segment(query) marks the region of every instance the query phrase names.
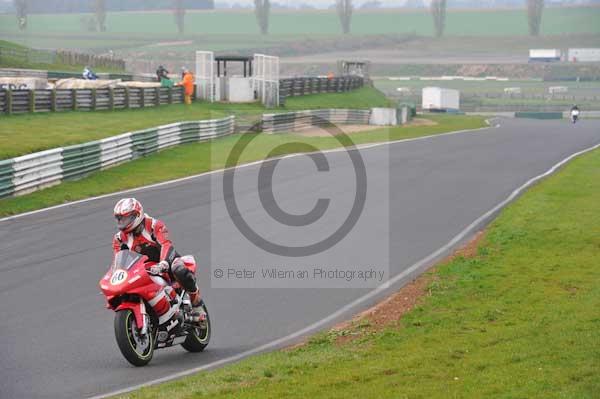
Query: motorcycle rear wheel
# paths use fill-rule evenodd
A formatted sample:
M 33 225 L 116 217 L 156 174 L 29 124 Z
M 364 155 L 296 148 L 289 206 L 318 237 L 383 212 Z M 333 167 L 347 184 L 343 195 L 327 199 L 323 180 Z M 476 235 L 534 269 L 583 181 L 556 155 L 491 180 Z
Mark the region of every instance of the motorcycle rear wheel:
M 190 352 L 196 353 L 201 352 L 208 346 L 210 340 L 211 332 L 211 328 L 210 317 L 205 303 L 202 301 L 202 306 L 206 314 L 206 328 L 202 328 L 198 327 L 191 330 L 184 342 L 180 345 L 185 349 Z
M 129 309 L 125 309 L 116 313 L 114 323 L 115 337 L 120 351 L 128 362 L 137 367 L 141 367 L 147 365 L 151 360 L 153 356 L 155 344 L 154 335 L 150 327 L 145 335 L 139 334 L 139 329 L 136 324 L 135 317 L 133 311 Z

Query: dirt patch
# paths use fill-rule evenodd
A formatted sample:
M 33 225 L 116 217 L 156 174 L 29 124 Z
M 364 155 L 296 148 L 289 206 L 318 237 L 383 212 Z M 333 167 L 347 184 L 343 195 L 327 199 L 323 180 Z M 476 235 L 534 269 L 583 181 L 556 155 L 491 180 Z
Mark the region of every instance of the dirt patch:
M 442 263 L 446 263 L 458 257 L 468 258 L 472 258 L 476 256 L 478 248 L 480 243 L 485 237 L 486 232 L 485 231 L 480 231 L 476 233 L 472 239 L 467 243 L 458 249 L 450 256 L 445 259 Z
M 180 41 L 162 42 L 154 43 L 153 45 L 157 47 L 169 46 L 169 47 L 173 46 L 177 46 L 192 45 L 194 42 L 191 40 L 187 40 L 185 41 Z
M 433 121 L 428 119 L 420 118 L 415 118 L 408 124 L 402 126 L 433 126 L 438 125 L 438 122 Z
M 341 345 L 352 341 L 362 336 L 366 333 L 370 333 L 377 332 L 388 326 L 398 322 L 403 316 L 417 305 L 425 296 L 429 295 L 428 286 L 436 278 L 431 273 L 422 275 L 392 295 L 373 307 L 357 315 L 350 320 L 337 325 L 331 330 L 334 335 L 337 335 L 336 344 Z M 446 263 L 457 257 L 471 258 L 477 256 L 477 249 L 481 241 L 485 236 L 485 231 L 480 231 L 467 243 L 458 249 L 451 255 L 442 261 L 441 264 Z
M 330 132 L 323 128 L 316 126 L 303 129 L 293 133 L 307 137 L 325 137 L 329 136 L 333 133 L 335 135 L 343 133 L 348 134 L 391 128 L 392 126 L 359 125 L 358 125 L 337 125 L 334 132 Z M 415 118 L 409 123 L 401 127 L 426 126 L 431 126 L 438 125 L 438 123 L 434 121 L 422 118 Z
M 350 320 L 336 325 L 332 330 L 333 334 L 338 336 L 334 342 L 338 345 L 342 345 L 355 340 L 367 333 L 371 333 L 380 331 L 385 327 L 399 321 L 401 317 L 417 305 L 421 298 L 427 294 L 427 288 L 432 280 L 431 275 L 423 275 L 412 282 L 402 288 L 402 289 L 373 307 L 357 315 Z
M 325 137 L 329 136 L 333 133 L 334 135 L 341 134 L 341 132 L 348 134 L 369 131 L 386 128 L 382 126 L 364 125 L 338 125 L 334 132 L 330 132 L 323 128 L 317 126 L 303 129 L 294 133 L 306 137 Z
M 417 305 L 426 296 L 430 295 L 428 288 L 429 284 L 437 279 L 434 267 L 427 274 L 423 274 L 393 294 L 374 306 L 356 315 L 352 319 L 339 323 L 328 332 L 335 337 L 336 345 L 342 345 L 355 340 L 365 335 L 383 330 L 386 327 L 400 321 L 402 317 Z M 471 240 L 459 248 L 438 264 L 445 264 L 458 257 L 470 258 L 475 257 L 480 243 L 485 237 L 485 231 L 478 231 Z M 304 346 L 309 341 L 302 341 L 283 350 L 290 351 Z

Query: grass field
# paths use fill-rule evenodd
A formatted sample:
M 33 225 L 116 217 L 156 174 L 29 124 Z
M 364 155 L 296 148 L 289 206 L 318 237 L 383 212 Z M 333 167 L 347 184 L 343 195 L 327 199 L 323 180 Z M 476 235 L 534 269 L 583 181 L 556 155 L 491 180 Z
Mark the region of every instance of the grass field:
M 234 135 L 212 141 L 178 146 L 148 157 L 135 160 L 114 168 L 92 174 L 88 177 L 78 181 L 66 182 L 57 186 L 19 197 L 0 199 L 0 217 L 38 209 L 71 201 L 192 175 L 223 168 L 226 160 L 236 142 L 240 139 L 241 135 Z M 440 115 L 432 118 L 439 124 L 431 126 L 398 127 L 350 134 L 355 144 L 377 142 L 423 136 L 457 130 L 478 128 L 486 125 L 481 117 L 447 116 Z M 334 137 L 308 137 L 292 134 L 260 134 L 242 155 L 240 163 L 264 159 L 270 150 L 283 143 L 308 143 L 320 149 L 338 148 L 340 144 Z M 304 146 L 297 149 L 291 148 L 288 153 L 306 151 Z M 160 169 L 154 168 L 157 164 L 161 165 Z
M 461 109 L 468 111 L 495 109 L 500 110 L 567 110 L 575 103 L 587 110 L 600 110 L 600 81 L 583 82 L 567 81 L 520 81 L 516 80 L 504 81 L 418 80 L 401 81 L 384 78 L 374 80 L 375 86 L 389 97 L 402 101 L 420 104 L 422 91 L 424 87 L 434 86 L 459 90 L 461 94 Z M 562 86 L 567 87 L 567 93 L 558 93 L 553 96 L 549 95 L 549 88 L 554 86 Z M 519 87 L 522 91 L 522 95 L 504 95 L 504 88 Z M 411 90 L 411 94 L 398 92 L 397 88 L 406 88 Z
M 402 318 L 383 329 L 373 331 L 368 320 L 345 330 L 319 334 L 302 347 L 256 356 L 215 371 L 205 372 L 166 384 L 140 390 L 122 397 L 130 399 L 255 398 L 494 398 L 565 398 L 596 399 L 600 390 L 600 350 L 598 305 L 600 301 L 600 270 L 598 266 L 598 250 L 600 243 L 600 149 L 572 162 L 562 171 L 532 189 L 515 203 L 509 206 L 489 228 L 474 257 L 457 257 L 426 276 L 429 285 L 417 306 Z M 352 342 L 339 344 L 338 337 L 356 333 Z
M 466 94 L 503 93 L 505 88 L 510 87 L 520 87 L 523 94 L 548 94 L 548 88 L 555 86 L 567 86 L 569 94 L 592 95 L 600 96 L 600 81 L 583 82 L 569 81 L 557 81 L 553 82 L 549 81 L 514 80 L 506 81 L 467 81 L 455 80 L 451 81 L 445 80 L 429 80 L 425 81 L 417 80 L 402 81 L 398 80 L 391 80 L 387 78 L 374 79 L 375 86 L 380 90 L 392 93 L 399 87 L 406 87 L 418 92 L 424 87 L 431 86 L 442 86 L 447 88 L 456 89 Z
M 447 16 L 447 33 L 451 35 L 524 35 L 528 33 L 525 9 L 508 10 L 449 10 Z M 370 11 L 356 10 L 352 22 L 352 33 L 361 35 L 368 34 L 413 32 L 430 36 L 433 32 L 432 20 L 427 10 L 420 11 L 414 10 L 391 9 Z M 333 35 L 341 33 L 338 18 L 335 11 L 272 11 L 270 32 L 274 35 L 292 35 L 311 34 Z M 253 11 L 217 11 L 188 12 L 186 16 L 186 32 L 192 34 L 259 34 Z M 542 34 L 595 33 L 600 33 L 600 26 L 594 22 L 600 18 L 600 8 L 547 8 L 544 12 Z M 176 27 L 172 13 L 166 12 L 139 13 L 123 12 L 108 13 L 107 22 L 108 33 L 134 33 L 147 32 L 157 36 L 176 33 Z M 31 15 L 29 19 L 30 33 L 79 33 L 83 31 L 80 20 L 83 14 L 64 14 L 60 15 Z M 16 20 L 13 15 L 1 15 L 0 20 L 0 32 L 17 32 Z
M 268 110 L 258 104 L 231 104 L 219 103 L 211 104 L 198 102 L 189 107 L 182 104 L 162 106 L 158 108 L 152 108 L 129 110 L 89 112 L 72 112 L 4 115 L 0 116 L 0 159 L 5 159 L 29 153 L 57 147 L 87 142 L 128 132 L 176 122 L 218 118 L 233 114 L 245 120 L 258 120 L 263 113 L 293 110 L 325 108 L 365 108 L 387 106 L 389 102 L 382 93 L 372 88 L 365 87 L 351 92 L 313 95 L 288 99 L 285 107 L 274 110 Z
M 29 19 L 29 29 L 24 35 L 18 31 L 14 15 L 0 14 L 0 36 L 34 47 L 47 48 L 104 49 L 133 49 L 157 43 L 168 43 L 157 48 L 150 47 L 144 50 L 152 52 L 167 50 L 184 51 L 186 44 L 177 42 L 194 40 L 193 47 L 204 46 L 218 51 L 254 47 L 266 47 L 291 40 L 320 39 L 327 37 L 341 37 L 340 25 L 336 13 L 332 11 L 272 11 L 270 35 L 260 36 L 253 11 L 217 11 L 188 12 L 186 16 L 186 33 L 182 36 L 177 35 L 173 16 L 169 11 L 146 13 L 108 13 L 107 22 L 108 32 L 102 33 L 87 32 L 82 26 L 80 19 L 90 14 L 31 15 Z M 446 35 L 453 36 L 523 36 L 528 34 L 525 10 L 518 9 L 508 10 L 452 10 L 448 11 Z M 352 21 L 352 34 L 356 36 L 366 35 L 411 33 L 430 37 L 433 33 L 432 20 L 427 10 L 390 9 L 372 11 L 356 10 Z M 600 34 L 600 24 L 595 23 L 600 17 L 600 7 L 585 8 L 573 7 L 569 8 L 547 8 L 544 12 L 542 35 L 590 34 Z

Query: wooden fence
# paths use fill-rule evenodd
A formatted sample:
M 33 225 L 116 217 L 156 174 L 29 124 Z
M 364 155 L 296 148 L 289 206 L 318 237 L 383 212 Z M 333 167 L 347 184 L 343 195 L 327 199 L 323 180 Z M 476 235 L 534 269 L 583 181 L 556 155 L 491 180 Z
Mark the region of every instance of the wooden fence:
M 58 50 L 56 54 L 61 63 L 72 65 L 86 65 L 93 68 L 98 67 L 110 68 L 118 70 L 125 70 L 126 64 L 124 60 L 105 56 L 99 56 L 91 54 L 77 53 L 68 51 Z
M 29 63 L 44 63 L 48 64 L 59 63 L 70 65 L 86 65 L 93 68 L 98 67 L 110 68 L 118 70 L 125 70 L 126 65 L 124 60 L 111 57 L 79 53 L 62 50 L 45 50 L 25 48 L 16 48 L 0 46 L 0 58 L 10 58 Z
M 160 88 L 135 88 L 71 89 L 43 90 L 0 90 L 0 113 L 9 114 L 35 112 L 57 112 L 73 110 L 83 110 L 88 111 L 151 107 L 166 104 L 183 103 L 183 87 Z M 307 77 L 284 79 L 280 80 L 280 104 L 283 105 L 286 97 L 302 96 L 311 94 L 344 92 L 360 88 L 365 84 L 363 78 L 354 76 L 343 76 L 332 78 L 317 78 Z
M 8 114 L 34 112 L 57 112 L 75 110 L 82 110 L 89 111 L 152 107 L 166 104 L 183 103 L 183 87 L 177 87 L 169 88 L 161 87 L 159 88 L 129 88 L 77 89 L 39 90 L 0 90 L 0 113 Z

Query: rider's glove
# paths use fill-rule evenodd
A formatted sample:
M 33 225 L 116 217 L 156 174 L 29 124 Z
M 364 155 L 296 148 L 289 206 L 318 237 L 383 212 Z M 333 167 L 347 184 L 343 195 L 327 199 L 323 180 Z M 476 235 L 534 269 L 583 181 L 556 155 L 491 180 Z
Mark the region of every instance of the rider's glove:
M 166 273 L 169 269 L 169 264 L 168 262 L 163 260 L 159 263 L 149 268 L 148 271 L 150 274 L 157 275 L 161 275 L 162 273 Z

